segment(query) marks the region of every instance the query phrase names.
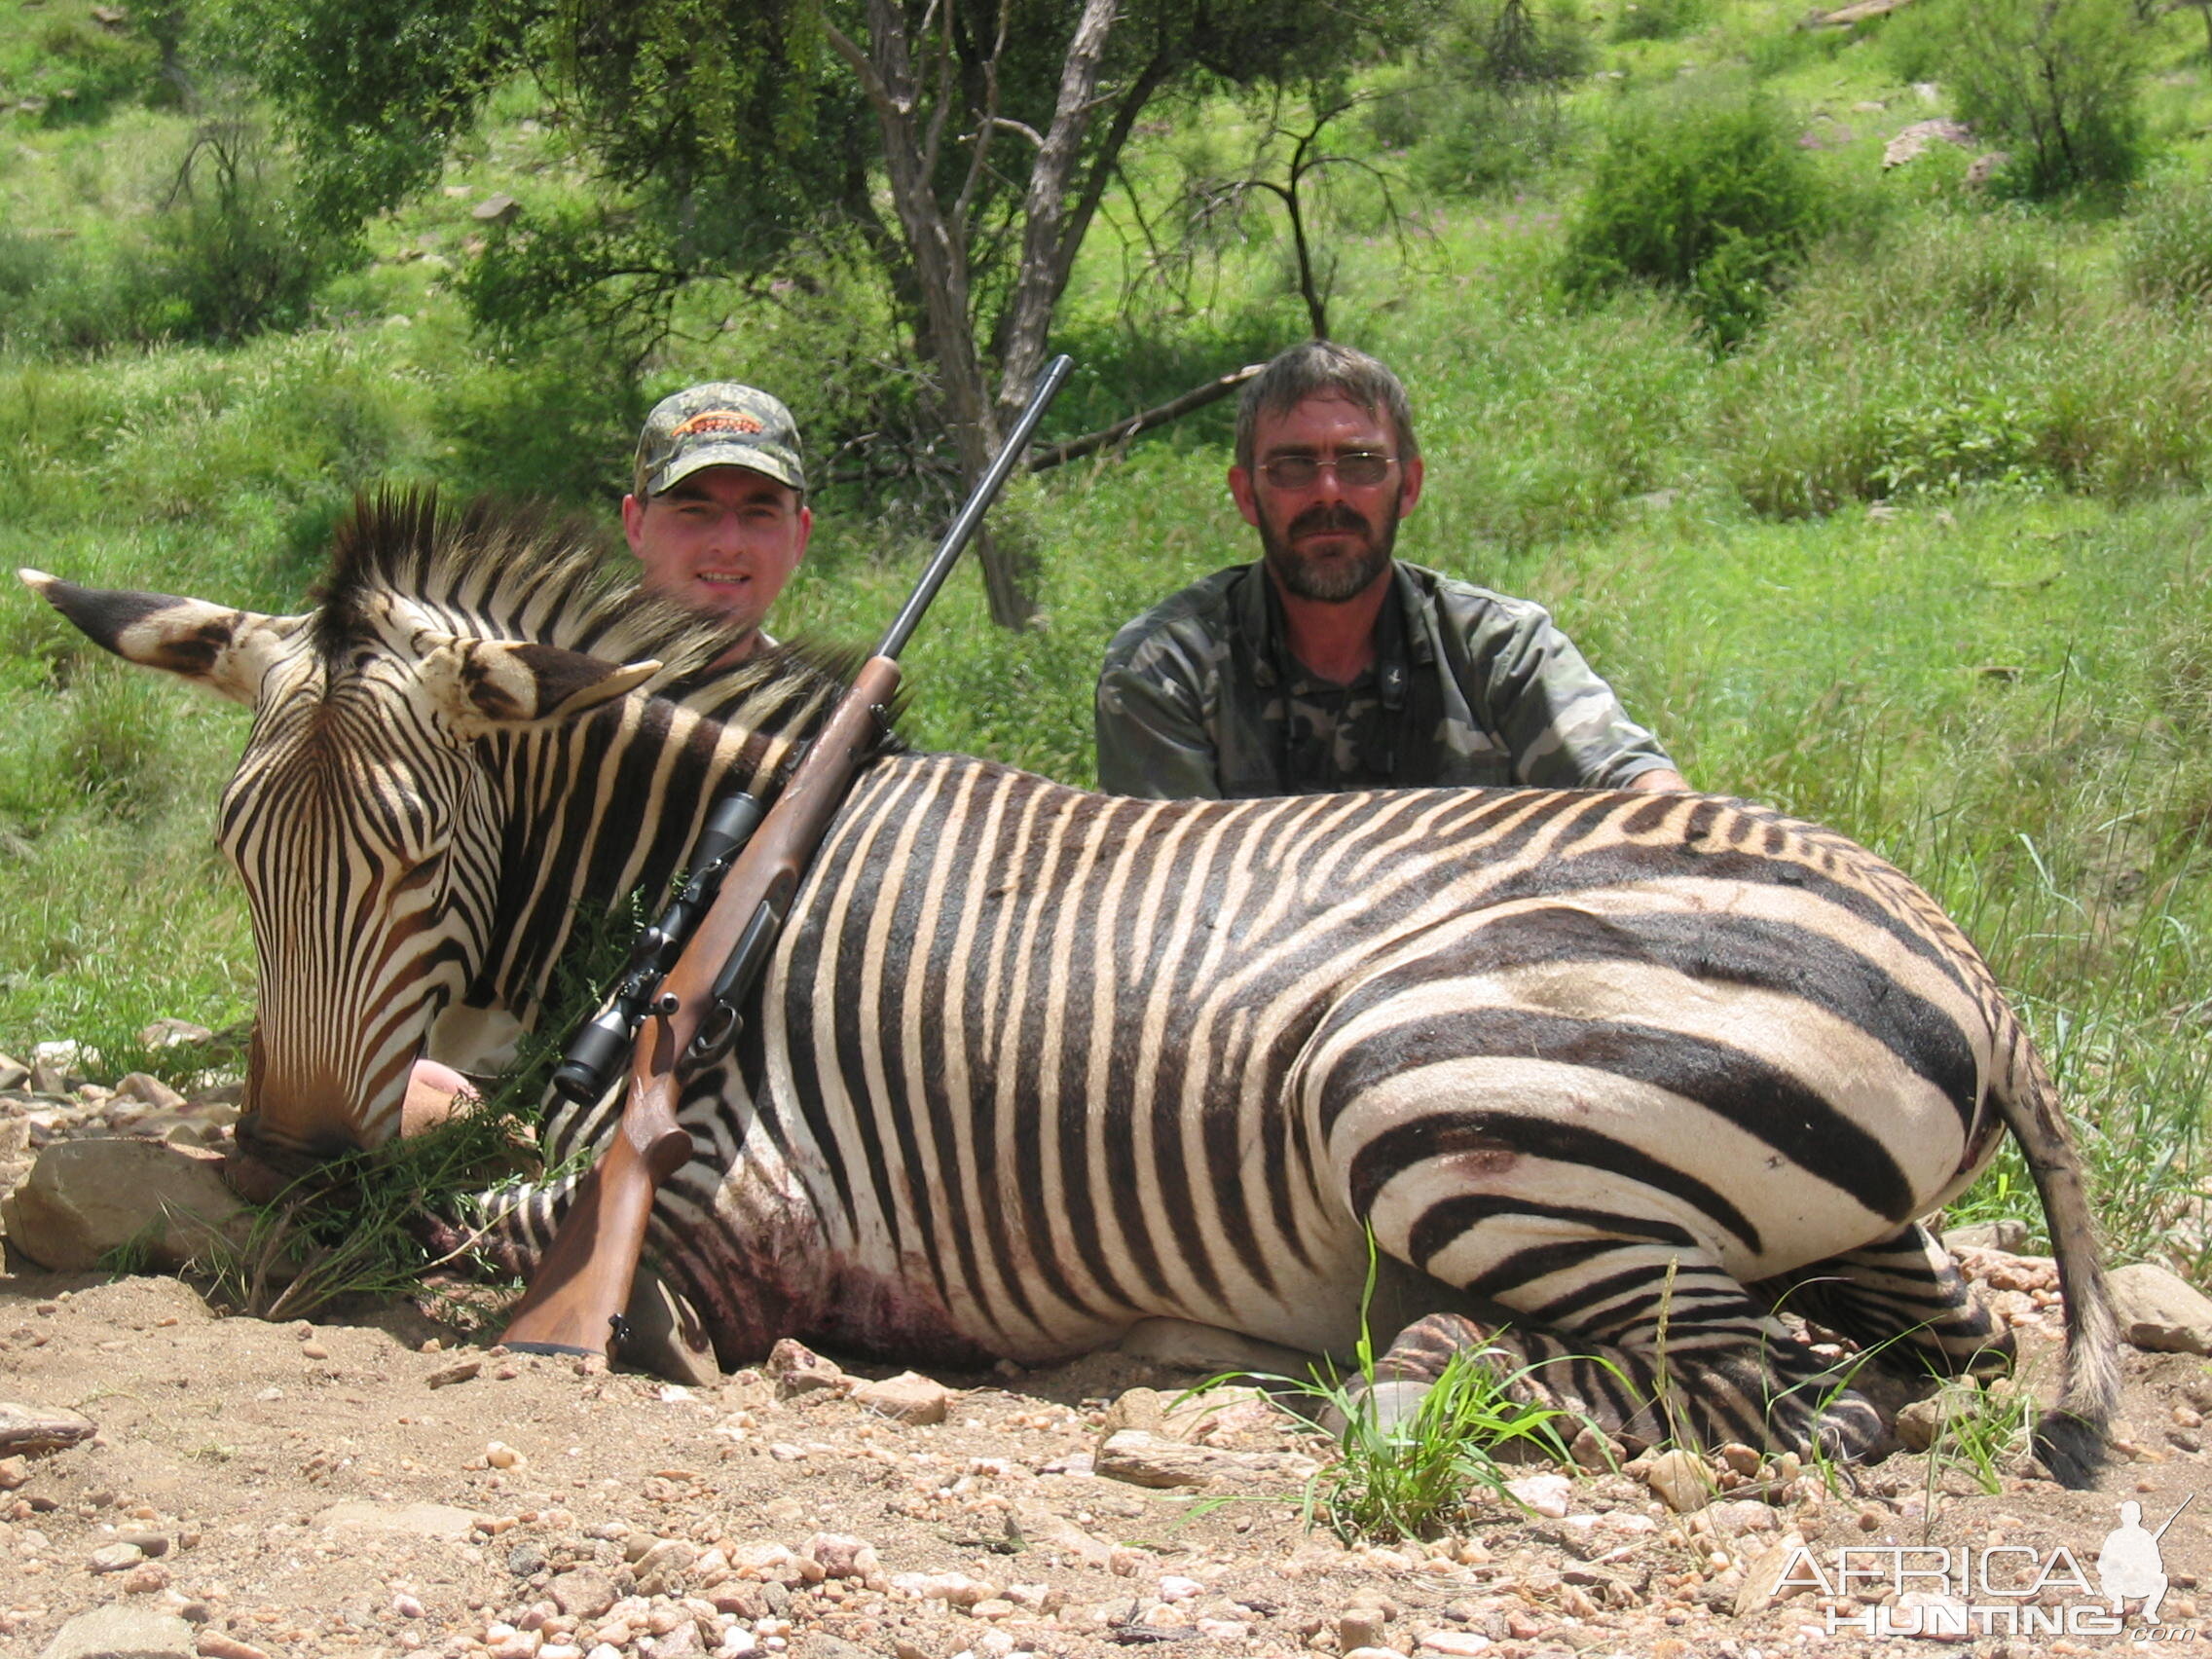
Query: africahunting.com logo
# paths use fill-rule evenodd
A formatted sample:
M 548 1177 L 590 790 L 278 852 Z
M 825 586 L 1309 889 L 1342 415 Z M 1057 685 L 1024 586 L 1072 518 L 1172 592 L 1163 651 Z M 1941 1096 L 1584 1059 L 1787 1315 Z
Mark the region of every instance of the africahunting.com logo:
M 2154 1530 L 2144 1526 L 2141 1504 L 2131 1500 L 2119 1504 L 2120 1525 L 2110 1531 L 2088 1567 L 2066 1545 L 2041 1550 L 2026 1545 L 1948 1546 L 1843 1545 L 1822 1553 L 1799 1546 L 1787 1562 L 1779 1589 L 1808 1591 L 1830 1601 L 1823 1616 L 1828 1635 L 1967 1639 L 1988 1637 L 2125 1636 L 2134 1641 L 2192 1641 L 2200 1636 L 2196 1626 L 2158 1623 L 2169 1584 L 2159 1541 L 2192 1499 L 2186 1499 Z M 1835 1604 L 1856 1601 L 1859 1610 L 1839 1610 Z

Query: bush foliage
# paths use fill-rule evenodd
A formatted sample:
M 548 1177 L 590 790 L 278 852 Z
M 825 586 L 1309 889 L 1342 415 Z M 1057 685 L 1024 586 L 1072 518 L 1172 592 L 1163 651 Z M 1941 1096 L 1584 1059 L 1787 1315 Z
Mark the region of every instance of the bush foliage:
M 1739 344 L 1766 317 L 1777 289 L 1831 216 L 1824 181 L 1797 146 L 1781 105 L 1762 94 L 1718 97 L 1694 90 L 1651 107 L 1634 106 L 1616 127 L 1593 170 L 1590 186 L 1568 230 L 1563 274 L 1569 292 L 1587 296 L 1608 291 L 1631 279 L 1648 280 L 1680 292 L 1707 337 L 1721 349 Z
M 1983 137 L 2008 149 L 2010 159 L 1999 176 L 2009 188 L 2033 199 L 2083 186 L 2122 184 L 2136 176 L 2145 159 L 2146 133 L 2137 92 L 2146 63 L 2146 40 L 2133 0 L 1953 0 L 1925 23 L 1940 51 L 1944 77 L 1953 85 L 1958 114 Z

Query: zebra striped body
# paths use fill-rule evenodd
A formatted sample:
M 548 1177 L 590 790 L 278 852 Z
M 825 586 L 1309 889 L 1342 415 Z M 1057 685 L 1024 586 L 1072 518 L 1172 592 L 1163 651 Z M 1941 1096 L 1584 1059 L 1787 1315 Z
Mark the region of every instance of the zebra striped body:
M 1371 1318 L 1403 1334 L 1382 1370 L 1417 1381 L 1460 1346 L 1543 1367 L 1524 1387 L 1576 1403 L 1611 1431 L 1869 1451 L 1882 1432 L 1870 1410 L 1773 1321 L 1778 1301 L 1914 1365 L 1948 1372 L 2004 1362 L 2010 1348 L 1915 1222 L 1968 1182 L 2010 1125 L 2042 1186 L 2068 1285 L 2072 1369 L 2046 1450 L 2079 1475 L 2111 1401 L 2113 1329 L 2069 1139 L 2046 1078 L 1979 958 L 1929 899 L 1890 866 L 1835 834 L 1736 801 L 1607 792 L 1424 791 L 1223 803 L 1103 798 L 971 758 L 890 754 L 865 771 L 801 889 L 738 1046 L 684 1084 L 680 1111 L 696 1155 L 660 1192 L 652 1248 L 732 1363 L 789 1335 L 893 1357 L 1042 1361 L 1098 1347 L 1142 1319 L 1166 1315 L 1316 1352 L 1346 1352 L 1358 1334 L 1369 1236 L 1391 1265 Z M 609 689 L 568 652 L 516 646 L 481 674 L 408 675 L 423 633 L 516 638 L 516 607 L 450 598 L 490 568 L 461 552 L 379 563 L 371 546 L 340 589 L 374 627 L 320 622 L 313 669 L 261 668 L 257 697 L 292 673 L 431 711 L 380 721 L 351 795 L 323 775 L 346 764 L 330 717 L 285 748 L 287 692 L 266 707 L 227 803 L 265 967 L 262 1022 L 374 1034 L 350 1133 L 383 1121 L 360 1106 L 457 1007 L 504 1008 L 527 1024 L 571 913 L 665 881 L 716 791 L 767 778 L 822 711 L 821 678 L 780 658 L 729 684 Z M 206 614 L 69 593 L 56 603 L 125 654 L 178 669 L 176 639 L 214 627 Z M 557 1114 L 545 1136 L 553 1160 L 609 1133 L 614 1103 Z M 289 899 L 338 869 L 390 867 L 333 906 Z M 509 1227 L 541 1239 L 566 1188 L 523 1196 Z M 348 958 L 362 966 L 271 986 L 272 962 Z M 368 913 L 423 890 L 418 925 Z M 399 574 L 445 596 L 385 595 Z
M 857 790 L 798 900 L 735 1071 L 686 1091 L 703 1153 L 666 1199 L 687 1284 L 720 1281 L 710 1253 L 797 1226 L 812 1235 L 799 1256 L 851 1274 L 778 1275 L 839 1337 L 884 1352 L 919 1346 L 1036 1359 L 1082 1352 L 1144 1315 L 1174 1315 L 1313 1350 L 1343 1351 L 1355 1334 L 1367 1222 L 1389 1254 L 1454 1285 L 1485 1284 L 1546 1209 L 1561 1238 L 1644 1229 L 1663 1252 L 1696 1249 L 1742 1282 L 1769 1278 L 1891 1234 L 1969 1180 L 2000 1130 L 1983 1088 L 2021 1065 L 2017 1033 L 1981 977 L 1868 896 L 1867 878 L 1892 872 L 1831 835 L 1720 800 L 1571 792 L 1412 792 L 1224 804 L 1099 798 L 964 757 L 882 760 Z M 867 1284 L 900 1287 L 882 1329 L 869 1327 Z M 741 1330 L 735 1351 L 759 1352 L 783 1330 Z M 1823 953 L 1849 963 L 1827 982 L 1805 982 Z

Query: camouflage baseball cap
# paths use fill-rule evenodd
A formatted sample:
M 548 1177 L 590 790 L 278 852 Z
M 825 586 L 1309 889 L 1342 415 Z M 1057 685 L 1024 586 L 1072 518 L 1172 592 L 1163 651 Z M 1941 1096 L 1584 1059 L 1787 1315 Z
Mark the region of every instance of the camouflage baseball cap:
M 634 490 L 641 500 L 660 494 L 691 474 L 710 466 L 728 465 L 753 469 L 803 493 L 805 486 L 797 428 L 789 411 L 779 400 L 756 388 L 732 383 L 707 383 L 672 394 L 654 407 L 642 428 L 636 458 Z

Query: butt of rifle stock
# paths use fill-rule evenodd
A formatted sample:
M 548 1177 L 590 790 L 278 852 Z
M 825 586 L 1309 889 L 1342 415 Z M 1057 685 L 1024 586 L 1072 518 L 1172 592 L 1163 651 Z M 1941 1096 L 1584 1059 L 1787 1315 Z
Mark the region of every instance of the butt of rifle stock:
M 644 1152 L 628 1134 L 617 1132 L 600 1163 L 585 1175 L 499 1340 L 504 1346 L 529 1351 L 602 1355 L 612 1360 L 621 1317 L 629 1304 L 654 1196 L 671 1156 Z

